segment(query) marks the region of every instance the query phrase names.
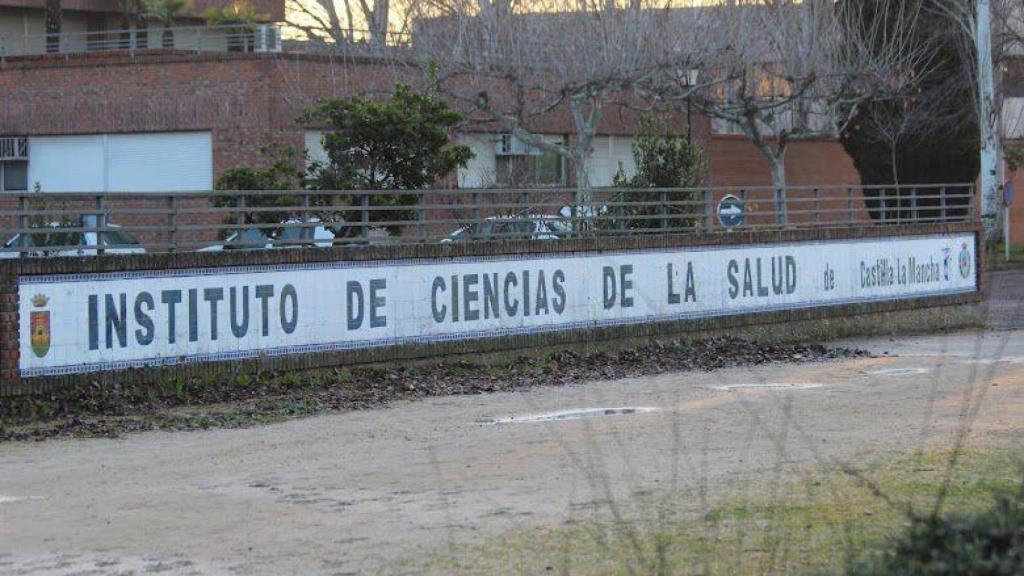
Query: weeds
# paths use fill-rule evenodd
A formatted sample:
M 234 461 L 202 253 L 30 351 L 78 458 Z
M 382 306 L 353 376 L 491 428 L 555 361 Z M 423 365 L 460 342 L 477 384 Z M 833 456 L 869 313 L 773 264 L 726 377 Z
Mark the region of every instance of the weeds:
M 516 359 L 487 365 L 459 360 L 419 366 L 390 366 L 338 367 L 318 371 L 251 374 L 208 374 L 194 379 L 168 378 L 148 384 L 105 385 L 81 384 L 47 395 L 0 398 L 0 440 L 39 438 L 54 436 L 113 436 L 123 431 L 246 426 L 326 412 L 377 407 L 397 399 L 507 391 L 541 385 L 567 385 L 595 379 L 610 379 L 680 370 L 711 370 L 729 366 L 754 365 L 777 361 L 798 362 L 864 355 L 863 351 L 826 348 L 820 345 L 784 345 L 762 344 L 735 338 L 713 338 L 685 343 L 677 342 L 666 345 L 655 342 L 642 348 L 584 354 L 562 351 L 542 357 Z

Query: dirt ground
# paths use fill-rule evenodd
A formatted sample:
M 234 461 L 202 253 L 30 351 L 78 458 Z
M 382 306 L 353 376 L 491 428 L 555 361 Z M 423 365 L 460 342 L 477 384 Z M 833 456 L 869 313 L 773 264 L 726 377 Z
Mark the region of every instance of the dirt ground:
M 875 338 L 843 343 L 889 356 L 681 373 L 476 396 L 459 396 L 400 403 L 390 408 L 303 419 L 251 429 L 136 434 L 117 439 L 62 440 L 0 444 L 0 574 L 319 574 L 398 573 L 415 571 L 419 560 L 455 543 L 499 536 L 507 531 L 551 526 L 645 495 L 707 485 L 715 498 L 742 491 L 772 471 L 807 468 L 829 462 L 864 462 L 890 452 L 949 445 L 960 427 L 970 423 L 972 447 L 998 437 L 1024 449 L 1024 330 L 1017 330 L 1024 274 L 1012 273 L 993 279 L 995 330 L 903 338 Z M 529 422 L 522 417 L 581 408 L 651 408 L 634 414 Z

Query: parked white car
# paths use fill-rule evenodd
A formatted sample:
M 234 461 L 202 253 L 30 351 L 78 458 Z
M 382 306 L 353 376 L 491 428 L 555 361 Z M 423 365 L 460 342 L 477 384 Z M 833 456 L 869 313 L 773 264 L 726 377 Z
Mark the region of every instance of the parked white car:
M 568 237 L 572 235 L 572 224 L 563 217 L 556 215 L 526 215 L 522 216 L 495 216 L 489 217 L 484 220 L 461 228 L 453 232 L 440 242 L 449 242 L 479 240 L 523 239 L 550 240 Z
M 10 259 L 24 257 L 59 257 L 96 256 L 101 248 L 104 254 L 134 254 L 145 253 L 145 249 L 131 236 L 123 232 L 112 230 L 97 232 L 64 231 L 69 225 L 51 221 L 46 227 L 41 227 L 39 232 L 31 234 L 17 234 L 4 243 L 4 250 L 0 252 L 0 259 Z M 107 228 L 118 228 L 118 225 L 107 223 Z M 19 246 L 25 250 L 18 250 Z

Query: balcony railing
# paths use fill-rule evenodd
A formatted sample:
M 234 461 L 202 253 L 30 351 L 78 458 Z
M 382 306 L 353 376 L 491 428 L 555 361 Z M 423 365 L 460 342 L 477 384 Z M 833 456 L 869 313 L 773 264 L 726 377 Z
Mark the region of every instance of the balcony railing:
M 548 241 L 573 238 L 677 234 L 709 234 L 756 229 L 862 227 L 976 222 L 974 186 L 967 184 L 932 184 L 915 186 L 792 186 L 780 193 L 771 187 L 668 189 L 594 189 L 588 203 L 572 189 L 484 189 L 374 191 L 286 191 L 143 193 L 62 193 L 44 192 L 0 196 L 0 258 L 66 256 L 147 252 L 287 248 L 350 245 L 515 240 Z
M 281 28 L 273 24 L 260 24 L 246 25 L 183 26 L 168 27 L 154 26 L 143 28 L 82 32 L 64 32 L 57 34 L 0 35 L 0 59 L 21 56 L 52 54 L 71 54 L 122 51 L 134 52 L 158 50 L 170 50 L 200 53 L 209 52 L 279 52 L 282 48 Z

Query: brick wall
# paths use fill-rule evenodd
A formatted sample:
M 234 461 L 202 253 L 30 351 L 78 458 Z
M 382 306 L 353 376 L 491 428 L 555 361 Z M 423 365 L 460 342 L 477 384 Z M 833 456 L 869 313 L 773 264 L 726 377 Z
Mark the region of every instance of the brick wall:
M 367 261 L 405 259 L 437 259 L 522 254 L 601 252 L 653 249 L 687 246 L 717 246 L 801 242 L 967 232 L 979 233 L 976 226 L 961 224 L 906 227 L 866 227 L 763 231 L 739 230 L 728 234 L 613 237 L 579 239 L 556 242 L 516 241 L 503 242 L 373 246 L 311 250 L 276 250 L 217 253 L 150 254 L 110 257 L 0 260 L 0 395 L 33 392 L 76 382 L 152 382 L 169 375 L 190 376 L 270 370 L 293 370 L 345 364 L 375 362 L 549 346 L 615 338 L 640 337 L 788 322 L 828 322 L 843 317 L 978 302 L 982 297 L 981 277 L 977 275 L 978 291 L 970 293 L 742 314 L 698 320 L 676 320 L 503 336 L 324 352 L 315 352 L 205 363 L 186 363 L 163 367 L 21 379 L 19 369 L 19 277 L 26 275 L 48 275 L 312 263 L 338 261 Z
M 1015 192 L 1013 201 L 1008 211 L 1011 226 L 1010 233 L 1010 242 L 1014 244 L 1024 244 L 1024 197 L 1024 169 L 1009 173 L 1007 180 L 1012 182 Z
M 258 148 L 271 142 L 302 147 L 302 129 L 295 121 L 304 108 L 322 98 L 387 93 L 397 81 L 416 84 L 408 67 L 367 62 L 355 63 L 308 55 L 206 54 L 155 53 L 132 56 L 121 53 L 26 57 L 0 62 L 0 133 L 4 135 L 29 135 L 210 130 L 214 138 L 214 173 L 259 160 Z M 693 118 L 694 137 L 705 145 L 711 159 L 711 183 L 716 186 L 770 184 L 768 167 L 755 148 L 742 137 L 709 135 L 709 123 L 705 117 Z M 858 181 L 850 160 L 835 142 L 804 142 L 792 144 L 786 161 L 791 183 L 854 184 Z M 613 108 L 605 111 L 599 132 L 608 135 L 632 135 L 637 116 L 628 109 Z M 573 122 L 562 109 L 540 121 L 536 128 L 545 133 L 573 134 Z M 676 130 L 686 129 L 681 115 L 670 121 Z M 474 131 L 495 128 L 477 125 Z

